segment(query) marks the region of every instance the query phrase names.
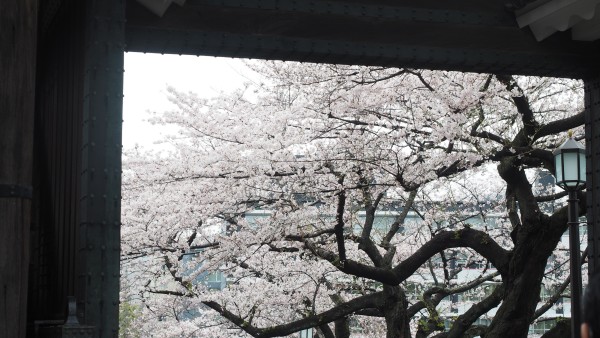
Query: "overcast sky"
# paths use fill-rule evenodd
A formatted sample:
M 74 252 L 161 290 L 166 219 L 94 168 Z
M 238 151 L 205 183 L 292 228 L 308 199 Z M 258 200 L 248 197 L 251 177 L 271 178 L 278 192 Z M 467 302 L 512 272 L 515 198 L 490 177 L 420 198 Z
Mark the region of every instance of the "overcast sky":
M 148 116 L 149 111 L 161 112 L 173 108 L 167 99 L 166 90 L 167 86 L 172 86 L 178 90 L 195 92 L 204 97 L 211 97 L 222 91 L 228 92 L 242 86 L 248 73 L 243 60 L 226 58 L 131 53 L 125 53 L 124 104 L 123 109 L 124 121 L 123 144 L 125 149 L 132 148 L 137 144 L 147 147 L 151 145 L 168 131 L 157 126 L 153 126 L 144 121 Z

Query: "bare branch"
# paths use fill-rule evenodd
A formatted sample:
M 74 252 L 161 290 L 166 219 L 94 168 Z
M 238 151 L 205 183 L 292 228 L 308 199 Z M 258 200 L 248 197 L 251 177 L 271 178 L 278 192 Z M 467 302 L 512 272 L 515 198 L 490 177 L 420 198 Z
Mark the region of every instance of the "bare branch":
M 334 230 L 335 234 L 341 266 L 345 265 L 346 261 L 345 243 L 343 231 L 345 222 L 344 221 L 344 214 L 346 198 L 345 190 L 343 188 L 338 194 L 338 201 L 336 213 L 336 222 Z M 344 178 L 342 175 L 337 182 L 343 187 Z
M 387 248 L 389 247 L 391 239 L 396 235 L 400 227 L 404 222 L 409 212 L 412 207 L 417 194 L 417 190 L 414 190 L 409 193 L 409 197 L 406 201 L 401 213 L 396 218 L 394 222 L 391 226 L 390 229 L 382 241 L 382 247 Z

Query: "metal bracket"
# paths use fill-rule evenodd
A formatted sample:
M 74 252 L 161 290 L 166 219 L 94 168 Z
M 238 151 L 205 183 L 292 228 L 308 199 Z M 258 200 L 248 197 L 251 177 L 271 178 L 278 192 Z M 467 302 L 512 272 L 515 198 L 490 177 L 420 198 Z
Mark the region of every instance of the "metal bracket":
M 33 188 L 30 186 L 25 186 L 13 184 L 0 184 L 0 198 L 14 198 L 33 199 Z
M 80 326 L 79 322 L 77 318 L 77 313 L 76 298 L 73 296 L 69 296 L 67 297 L 68 301 L 68 316 L 66 322 L 63 324 L 66 326 Z

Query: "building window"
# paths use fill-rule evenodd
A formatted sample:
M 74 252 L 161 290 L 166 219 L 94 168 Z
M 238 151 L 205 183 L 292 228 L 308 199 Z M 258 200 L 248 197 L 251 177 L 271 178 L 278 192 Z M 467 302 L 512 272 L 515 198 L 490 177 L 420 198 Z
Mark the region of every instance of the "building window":
M 313 329 L 311 328 L 307 329 L 306 329 L 299 332 L 299 338 L 313 338 Z

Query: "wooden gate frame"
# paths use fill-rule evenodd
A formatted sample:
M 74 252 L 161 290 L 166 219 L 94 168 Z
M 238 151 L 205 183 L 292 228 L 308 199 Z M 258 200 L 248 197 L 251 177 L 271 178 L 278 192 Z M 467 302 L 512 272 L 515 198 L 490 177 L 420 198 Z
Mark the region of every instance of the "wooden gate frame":
M 49 0 L 43 1 L 23 0 L 2 8 L 0 15 L 0 68 L 5 76 L 0 92 L 0 233 L 0 249 L 0 282 L 13 298 L 0 298 L 10 311 L 0 313 L 0 335 L 25 337 L 25 303 L 29 296 L 28 321 L 31 335 L 36 326 L 63 320 L 66 316 L 66 295 L 75 294 L 78 300 L 78 316 L 82 323 L 95 326 L 98 337 L 118 337 L 121 159 L 123 52 L 129 51 L 205 55 L 407 67 L 581 78 L 585 81 L 588 196 L 588 223 L 590 274 L 600 268 L 600 62 L 600 42 L 574 42 L 566 31 L 537 43 L 528 29 L 519 29 L 504 0 L 484 1 L 462 0 L 449 3 L 430 0 L 403 1 L 401 6 L 391 0 L 306 0 L 288 1 L 266 0 L 189 0 L 181 7 L 173 4 L 160 18 L 133 0 Z M 6 34 L 12 26 L 18 28 L 14 37 Z M 30 251 L 32 270 L 27 277 Z M 28 292 L 21 286 L 30 284 Z

